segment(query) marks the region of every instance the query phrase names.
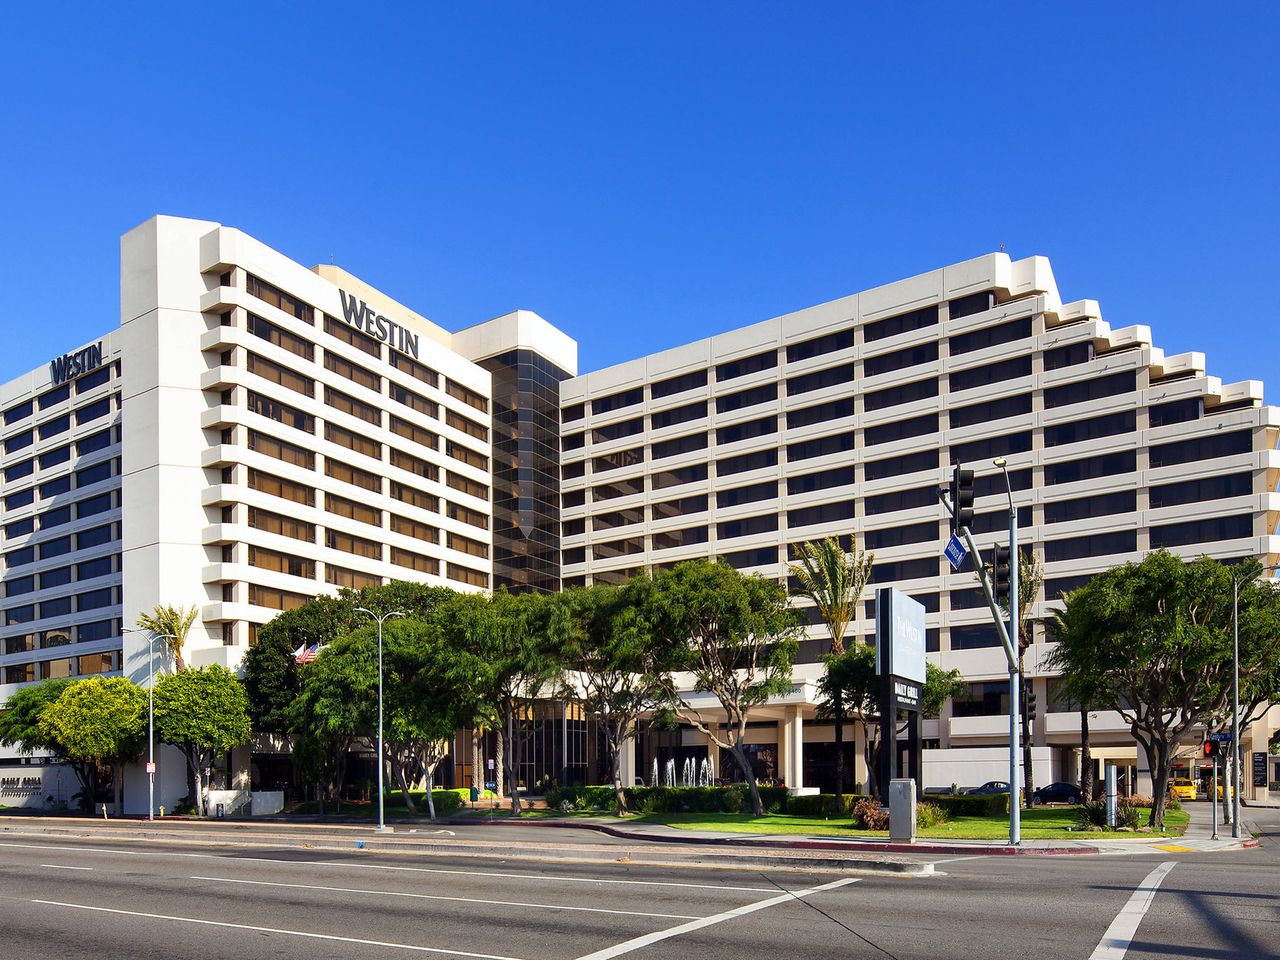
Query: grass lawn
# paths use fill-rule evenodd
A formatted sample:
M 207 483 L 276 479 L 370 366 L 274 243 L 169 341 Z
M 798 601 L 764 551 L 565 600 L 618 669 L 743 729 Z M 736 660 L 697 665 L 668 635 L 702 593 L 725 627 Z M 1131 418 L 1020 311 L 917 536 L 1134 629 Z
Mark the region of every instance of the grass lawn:
M 633 818 L 652 823 L 663 823 L 685 830 L 714 830 L 761 834 L 830 835 L 850 838 L 884 836 L 886 832 L 856 830 L 848 820 L 795 817 L 781 814 L 756 817 L 746 814 L 690 814 L 651 815 Z M 1026 839 L 1097 839 L 1149 836 L 1144 834 L 1103 832 L 1089 833 L 1067 830 L 1076 824 L 1073 808 L 1056 807 L 1024 810 L 1022 816 L 1022 836 Z M 920 830 L 920 837 L 938 839 L 985 839 L 998 840 L 1008 836 L 1008 817 L 961 816 L 939 826 Z M 1187 812 L 1166 810 L 1166 836 L 1181 836 L 1189 820 Z

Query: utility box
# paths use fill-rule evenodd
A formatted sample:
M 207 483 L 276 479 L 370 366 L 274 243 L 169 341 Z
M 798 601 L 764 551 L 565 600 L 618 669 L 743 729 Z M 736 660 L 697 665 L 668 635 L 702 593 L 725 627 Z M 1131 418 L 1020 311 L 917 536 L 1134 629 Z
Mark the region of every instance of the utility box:
M 917 833 L 916 784 L 914 779 L 892 779 L 889 785 L 890 841 L 914 843 Z

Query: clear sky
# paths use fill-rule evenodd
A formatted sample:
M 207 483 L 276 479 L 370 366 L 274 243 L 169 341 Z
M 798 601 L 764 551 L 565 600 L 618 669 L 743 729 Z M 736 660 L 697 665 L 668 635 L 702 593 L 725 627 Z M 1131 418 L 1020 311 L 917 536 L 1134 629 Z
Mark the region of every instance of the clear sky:
M 536 311 L 578 339 L 586 371 L 995 250 L 1050 256 L 1064 300 L 1096 298 L 1111 325 L 1148 324 L 1167 353 L 1200 349 L 1223 380 L 1267 379 L 1280 399 L 1275 337 L 1280 269 L 1280 11 L 1268 4 L 760 4 L 403 4 L 304 4 L 6 5 L 0 76 L 0 260 L 3 381 L 118 323 L 118 235 L 156 213 L 208 218 L 239 227 L 305 264 L 334 261 L 451 330 L 521 307 Z

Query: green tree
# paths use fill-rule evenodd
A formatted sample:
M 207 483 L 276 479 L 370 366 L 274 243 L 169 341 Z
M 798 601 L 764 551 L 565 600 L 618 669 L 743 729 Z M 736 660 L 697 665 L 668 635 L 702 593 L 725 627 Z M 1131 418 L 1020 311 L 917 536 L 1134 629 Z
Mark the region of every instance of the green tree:
M 1068 615 L 1080 618 L 1081 629 L 1062 632 L 1051 662 L 1072 682 L 1094 692 L 1098 706 L 1119 711 L 1146 755 L 1153 780 L 1153 796 L 1165 798 L 1176 745 L 1193 726 L 1225 716 L 1229 709 L 1232 663 L 1231 622 L 1233 577 L 1257 572 L 1256 560 L 1233 568 L 1206 557 L 1187 562 L 1164 550 L 1151 553 L 1140 562 L 1125 564 L 1102 573 L 1067 598 Z M 1255 628 L 1269 619 L 1244 616 L 1255 595 L 1246 590 L 1242 606 L 1240 639 L 1242 671 L 1280 656 L 1280 638 Z M 1155 803 L 1148 824 L 1157 829 L 1163 824 L 1164 803 Z
M 292 639 L 286 629 L 266 630 L 268 624 L 259 630 L 258 642 L 248 650 L 242 662 L 243 680 L 249 705 L 248 710 L 254 729 L 263 733 L 284 734 L 290 732 L 289 709 L 301 692 L 300 668 L 295 655 L 297 645 L 291 645 Z
M 1031 614 L 1044 583 L 1044 567 L 1039 555 L 1019 550 L 1019 636 L 1017 642 L 1018 672 L 1021 679 L 1026 677 L 1024 666 L 1025 654 L 1033 641 L 1036 620 Z M 1031 804 L 1034 791 L 1034 772 L 1032 758 L 1032 741 L 1028 725 L 1027 732 L 1022 738 L 1022 769 L 1024 781 L 1023 786 L 1026 804 Z M 1001 608 L 1007 623 L 1009 613 L 1009 605 L 1006 597 Z M 1025 696 L 1022 701 L 1023 717 L 1027 716 Z
M 122 768 L 125 763 L 136 760 L 145 741 L 147 713 L 147 697 L 141 689 L 124 677 L 92 677 L 66 685 L 58 697 L 39 712 L 38 726 L 46 740 L 59 743 L 68 756 L 81 763 L 103 763 L 112 765 L 117 810 L 121 810 L 123 787 Z
M 198 615 L 198 608 L 194 605 L 188 608 L 182 608 L 171 605 L 156 605 L 151 613 L 144 613 L 139 616 L 136 625 L 158 636 L 164 636 L 166 644 L 174 661 L 175 669 L 180 672 L 186 669 L 183 651 L 188 634 Z
M 1068 672 L 1060 680 L 1069 700 L 1077 705 L 1080 713 L 1080 791 L 1086 801 L 1093 799 L 1094 781 L 1089 722 L 1089 715 L 1097 697 L 1095 675 L 1091 672 Z M 1087 607 L 1088 600 L 1083 595 L 1077 600 L 1072 600 L 1075 590 L 1062 595 L 1063 609 L 1054 611 L 1046 623 L 1046 631 L 1049 638 L 1073 646 L 1082 646 L 1088 642 L 1085 633 L 1092 628 Z
M 601 584 L 567 590 L 559 596 L 553 620 L 563 643 L 563 662 L 577 683 L 571 694 L 580 697 L 596 720 L 609 752 L 617 813 L 620 817 L 627 809 L 621 766 L 627 743 L 635 738 L 639 717 L 660 705 L 666 688 L 665 677 L 672 664 L 663 661 L 668 648 L 654 642 L 641 612 L 647 608 L 652 582 L 647 576 L 637 576 L 621 587 Z
M 16 750 L 23 755 L 30 755 L 38 750 L 48 752 L 56 761 L 70 766 L 81 786 L 80 796 L 82 809 L 89 810 L 97 791 L 97 761 L 82 760 L 72 756 L 63 743 L 53 735 L 51 730 L 41 728 L 40 719 L 46 708 L 58 699 L 68 686 L 79 681 L 71 679 L 55 679 L 19 687 L 5 702 L 0 714 L 0 746 Z
M 946 701 L 960 694 L 966 686 L 958 669 L 948 670 L 926 661 L 926 677 L 921 694 L 921 710 L 924 718 L 936 719 Z
M 248 698 L 243 685 L 231 672 L 217 664 L 164 676 L 157 681 L 154 688 L 155 730 L 157 738 L 176 747 L 183 753 L 191 777 L 192 799 L 199 817 L 206 814 L 204 769 L 211 767 L 217 757 L 250 739 L 251 727 L 248 711 Z
M 296 733 L 294 759 L 305 778 L 319 787 L 321 810 L 326 800 L 340 804 L 348 754 L 356 739 L 370 736 L 376 714 L 376 702 L 371 704 L 366 696 L 357 696 L 356 690 L 367 690 L 370 683 L 369 675 L 376 674 L 376 666 L 349 656 L 331 656 L 332 648 L 326 648 L 315 660 L 300 670 L 301 690 L 286 711 L 288 727 Z
M 837 656 L 844 652 L 844 640 L 849 624 L 857 617 L 857 608 L 874 564 L 874 554 L 857 551 L 847 554 L 837 538 L 829 537 L 821 541 L 801 543 L 797 549 L 797 562 L 790 564 L 789 571 L 797 586 L 796 592 L 812 601 L 828 630 L 831 642 L 830 655 Z M 847 713 L 843 703 L 841 686 L 837 683 L 831 686 L 832 699 L 824 700 L 825 708 L 824 718 L 833 721 L 835 746 L 836 810 L 842 814 L 845 782 L 843 736 Z
M 668 700 L 680 719 L 702 732 L 715 745 L 730 752 L 746 779 L 756 816 L 764 814 L 755 773 L 745 750 L 746 733 L 751 713 L 770 698 L 791 692 L 798 624 L 781 583 L 757 575 L 745 576 L 723 562 L 691 559 L 655 576 L 647 617 L 659 641 L 668 645 L 679 668 L 693 673 L 695 690 L 710 693 L 720 702 L 726 721 L 723 727 L 713 728 L 678 690 L 670 672 L 664 678 Z

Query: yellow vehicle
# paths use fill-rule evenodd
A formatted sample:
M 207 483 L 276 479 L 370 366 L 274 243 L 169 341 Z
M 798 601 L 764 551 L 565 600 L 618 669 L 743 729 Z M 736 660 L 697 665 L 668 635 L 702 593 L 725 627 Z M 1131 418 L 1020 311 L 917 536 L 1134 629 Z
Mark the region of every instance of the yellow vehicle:
M 1169 781 L 1169 792 L 1171 799 L 1184 800 L 1195 800 L 1197 795 L 1196 786 L 1195 781 L 1185 778 L 1174 778 Z

